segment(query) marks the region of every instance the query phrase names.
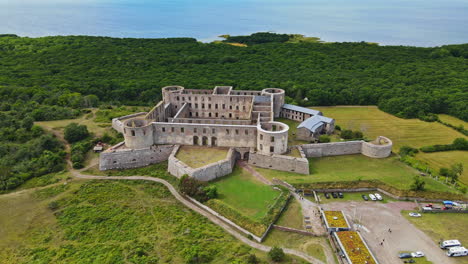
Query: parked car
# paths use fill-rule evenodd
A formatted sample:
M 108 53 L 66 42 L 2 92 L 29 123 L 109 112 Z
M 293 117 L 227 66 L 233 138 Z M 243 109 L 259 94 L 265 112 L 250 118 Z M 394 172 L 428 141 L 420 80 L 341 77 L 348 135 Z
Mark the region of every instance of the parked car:
M 440 248 L 445 249 L 447 249 L 453 247 L 459 247 L 461 246 L 461 242 L 460 244 L 459 240 L 445 240 L 440 243 Z
M 338 194 L 339 198 L 344 198 L 344 196 L 342 192 L 339 192 Z
M 404 263 L 415 263 L 415 260 L 411 259 L 410 260 L 406 260 L 402 262 Z
M 336 192 L 332 192 L 332 197 L 334 198 L 338 198 L 338 194 Z
M 369 198 L 373 201 L 376 201 L 378 199 L 373 195 L 375 194 L 369 194 Z
M 411 255 L 413 258 L 418 258 L 423 257 L 426 255 L 421 251 L 415 251 L 417 252 L 412 252 Z
M 375 196 L 378 200 L 382 201 L 380 200 L 383 200 L 382 196 L 380 194 L 376 193 L 375 192 Z
M 364 193 L 362 196 L 363 200 L 368 201 L 369 199 Z
M 421 217 L 421 214 L 413 212 L 411 212 L 410 211 L 409 216 L 414 217 Z
M 324 195 L 326 199 L 330 199 L 330 194 L 328 193 L 324 193 Z
M 399 256 L 400 259 L 411 258 L 412 258 L 412 255 L 409 253 L 400 253 Z

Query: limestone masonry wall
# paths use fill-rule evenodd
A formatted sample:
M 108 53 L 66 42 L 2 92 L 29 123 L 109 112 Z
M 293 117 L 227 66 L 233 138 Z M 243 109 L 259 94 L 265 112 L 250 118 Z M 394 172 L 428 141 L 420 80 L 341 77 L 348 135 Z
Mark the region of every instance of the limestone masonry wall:
M 308 157 L 315 157 L 334 156 L 338 155 L 361 154 L 373 158 L 383 158 L 387 157 L 391 154 L 392 146 L 392 141 L 385 137 L 380 136 L 373 142 L 358 141 L 338 142 L 331 143 L 311 144 L 306 144 L 301 146 L 307 158 Z
M 301 158 L 283 155 L 263 155 L 257 152 L 251 151 L 249 155 L 249 159 L 248 163 L 254 166 L 271 169 L 285 171 L 293 172 L 303 174 L 309 174 L 309 163 L 307 159 L 303 153 L 303 157 Z
M 376 139 L 376 143 L 368 142 L 363 142 L 362 147 L 362 154 L 369 157 L 376 158 L 383 158 L 387 157 L 391 154 L 392 148 L 392 141 L 386 137 L 380 136 Z
M 201 181 L 210 181 L 215 179 L 232 173 L 232 171 L 236 161 L 236 155 L 234 154 L 235 150 L 232 148 L 229 149 L 226 159 L 213 163 L 207 165 L 199 168 L 192 168 L 180 160 L 175 157 L 179 149 L 179 146 L 176 146 L 169 157 L 168 162 L 168 171 L 173 175 L 179 178 L 186 174 L 192 177 Z
M 147 113 L 145 112 L 139 112 L 141 113 L 137 113 L 129 115 L 116 118 L 112 119 L 112 127 L 117 131 L 121 133 L 123 133 L 124 124 L 124 120 L 131 119 L 129 118 L 144 117 Z
M 120 149 L 117 151 L 112 148 L 101 153 L 100 155 L 99 170 L 120 169 L 125 169 L 141 167 L 160 162 L 167 160 L 173 149 L 174 145 L 161 145 L 157 146 L 153 146 L 149 148 L 141 149 Z M 118 148 L 123 146 L 123 142 L 113 147 Z
M 325 143 L 317 144 L 308 144 L 302 145 L 303 150 L 307 158 L 308 157 L 316 157 L 333 156 L 340 155 L 359 154 L 361 153 L 362 141 L 350 141 L 346 142 Z

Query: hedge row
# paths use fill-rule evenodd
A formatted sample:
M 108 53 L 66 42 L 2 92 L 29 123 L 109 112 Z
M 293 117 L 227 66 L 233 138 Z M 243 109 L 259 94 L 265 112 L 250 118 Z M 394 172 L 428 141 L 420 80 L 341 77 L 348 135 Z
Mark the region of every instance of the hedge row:
M 348 189 L 371 188 L 378 188 L 399 197 L 431 199 L 438 200 L 438 199 L 455 200 L 466 200 L 465 196 L 461 194 L 449 193 L 445 192 L 427 191 L 422 191 L 402 190 L 386 184 L 378 180 L 363 180 L 359 181 L 354 181 L 327 182 L 310 183 L 306 184 L 295 185 L 296 188 L 305 189 Z

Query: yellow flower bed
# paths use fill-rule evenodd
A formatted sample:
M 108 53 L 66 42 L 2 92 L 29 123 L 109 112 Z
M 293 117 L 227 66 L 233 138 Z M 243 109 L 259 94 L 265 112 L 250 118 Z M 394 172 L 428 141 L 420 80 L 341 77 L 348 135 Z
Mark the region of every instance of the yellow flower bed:
M 357 232 L 353 231 L 344 231 L 335 233 L 338 237 L 352 263 L 353 264 L 376 264 L 375 260 Z
M 325 216 L 329 227 L 334 228 L 344 228 L 349 227 L 346 221 L 342 212 L 340 211 L 324 211 Z

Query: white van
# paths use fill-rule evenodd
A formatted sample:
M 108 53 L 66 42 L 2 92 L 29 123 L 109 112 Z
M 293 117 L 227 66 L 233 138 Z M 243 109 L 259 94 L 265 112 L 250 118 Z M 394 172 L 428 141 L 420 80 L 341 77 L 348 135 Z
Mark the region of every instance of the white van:
M 456 246 L 458 247 L 452 247 L 448 250 L 446 254 L 450 257 L 463 256 L 467 256 L 468 254 L 468 250 L 464 247 Z
M 460 247 L 461 245 L 461 243 L 457 240 L 445 240 L 447 241 L 443 241 L 440 245 L 440 248 L 445 249 L 447 249 L 453 247 Z

